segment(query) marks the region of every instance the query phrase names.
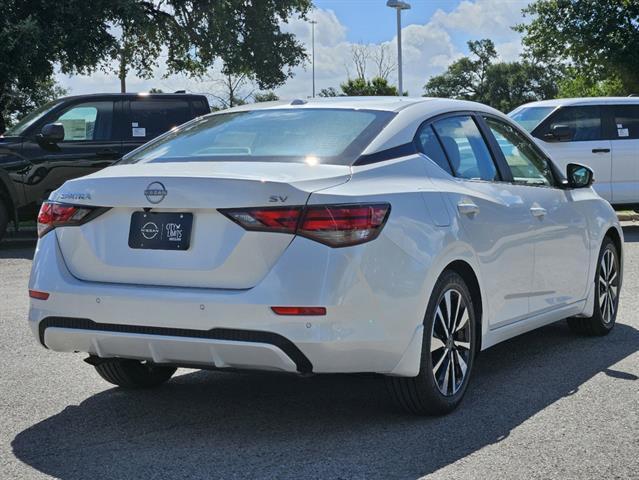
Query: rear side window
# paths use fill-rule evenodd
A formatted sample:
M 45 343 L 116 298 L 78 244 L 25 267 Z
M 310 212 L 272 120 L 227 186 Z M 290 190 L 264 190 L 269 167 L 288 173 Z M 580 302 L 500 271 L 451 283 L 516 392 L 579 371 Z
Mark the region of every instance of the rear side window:
M 639 105 L 618 105 L 613 107 L 614 121 L 613 139 L 639 139 Z
M 468 116 L 460 116 L 447 118 L 434 122 L 433 126 L 439 137 L 446 153 L 451 166 L 455 175 L 462 178 L 477 180 L 493 181 L 498 179 L 497 171 L 493 159 L 481 133 L 472 117 Z
M 571 132 L 571 136 L 568 141 L 593 141 L 603 139 L 602 131 L 601 110 L 599 106 L 567 106 L 559 109 L 548 118 L 539 130 L 534 132 L 535 136 L 539 138 L 549 138 L 552 126 L 555 125 L 564 125 L 568 126 Z
M 260 109 L 229 113 L 222 113 L 200 118 L 148 145 L 125 159 L 123 163 L 149 162 L 244 161 L 305 163 L 312 164 L 321 163 L 351 165 L 393 116 L 393 112 L 366 110 L 336 109 L 289 108 L 285 109 Z
M 417 137 L 418 150 L 428 157 L 436 163 L 443 169 L 450 174 L 452 174 L 451 168 L 444 151 L 435 133 L 430 125 L 425 125 L 420 131 Z
M 113 125 L 113 101 L 99 101 L 76 104 L 65 111 L 50 123 L 61 123 L 65 129 L 64 141 L 107 141 L 112 139 Z
M 132 140 L 140 140 L 145 141 L 154 138 L 167 131 L 186 122 L 192 118 L 190 111 L 190 106 L 187 99 L 159 99 L 143 98 L 130 101 L 130 120 L 131 124 L 128 126 L 129 136 Z

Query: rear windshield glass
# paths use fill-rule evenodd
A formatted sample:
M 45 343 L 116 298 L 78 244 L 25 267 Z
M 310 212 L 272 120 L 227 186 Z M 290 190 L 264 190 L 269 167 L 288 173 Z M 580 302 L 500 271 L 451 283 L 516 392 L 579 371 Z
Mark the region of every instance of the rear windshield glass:
M 121 163 L 220 161 L 244 161 L 314 163 L 350 165 L 355 161 L 370 142 L 381 130 L 393 116 L 392 112 L 366 110 L 297 108 L 258 110 L 217 114 L 194 120 L 142 147 L 123 159 Z
M 517 109 L 509 114 L 510 118 L 511 118 L 518 123 L 529 132 L 532 132 L 536 126 L 540 124 L 556 107 L 551 106 L 549 107 L 525 107 Z

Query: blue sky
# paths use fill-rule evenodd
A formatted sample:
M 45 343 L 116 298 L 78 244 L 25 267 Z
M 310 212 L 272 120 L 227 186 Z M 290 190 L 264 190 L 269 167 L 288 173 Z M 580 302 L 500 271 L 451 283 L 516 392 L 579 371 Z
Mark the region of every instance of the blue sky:
M 347 27 L 347 40 L 354 42 L 379 43 L 393 37 L 396 31 L 396 15 L 394 10 L 387 7 L 385 0 L 316 0 L 315 4 L 318 8 L 333 10 L 342 23 Z M 453 0 L 412 0 L 411 9 L 402 11 L 402 25 L 425 23 L 438 8 L 449 12 L 461 2 Z
M 516 59 L 521 51 L 521 38 L 511 27 L 522 21 L 521 10 L 529 0 L 411 0 L 411 10 L 403 12 L 402 40 L 404 61 L 404 85 L 411 95 L 421 95 L 424 83 L 432 76 L 443 72 L 450 63 L 467 53 L 466 41 L 487 38 L 493 39 L 502 60 L 511 61 Z M 308 15 L 318 22 L 316 26 L 316 56 L 315 63 L 317 91 L 323 88 L 336 87 L 354 73 L 351 53 L 353 46 L 364 44 L 372 54 L 384 50 L 394 63 L 397 49 L 395 11 L 386 6 L 386 0 L 315 0 L 315 10 Z M 165 67 L 160 63 L 151 79 L 139 79 L 131 76 L 127 79 L 128 91 L 146 91 L 151 88 L 160 88 L 165 91 L 184 89 L 195 92 L 224 94 L 219 75 L 214 68 L 208 78 L 195 80 L 181 76 L 164 77 Z M 90 76 L 58 76 L 58 81 L 73 94 L 119 91 L 119 82 L 114 74 L 97 72 Z M 310 62 L 293 70 L 293 77 L 274 91 L 282 98 L 304 98 L 311 95 L 311 71 Z M 311 28 L 306 20 L 293 19 L 282 28 L 295 34 L 310 52 Z M 247 84 L 240 95 L 250 95 L 256 86 Z M 367 69 L 367 76 L 375 76 L 375 65 L 371 60 Z M 391 83 L 396 82 L 396 72 L 392 72 L 388 78 Z

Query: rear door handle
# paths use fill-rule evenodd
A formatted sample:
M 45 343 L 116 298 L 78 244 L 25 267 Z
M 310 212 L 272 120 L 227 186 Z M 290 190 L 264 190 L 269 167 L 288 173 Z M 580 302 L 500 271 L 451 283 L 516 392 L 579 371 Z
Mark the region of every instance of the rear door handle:
M 540 207 L 531 207 L 530 210 L 531 214 L 536 217 L 540 218 L 545 216 L 547 212 L 546 208 Z
M 461 201 L 457 206 L 459 212 L 464 215 L 471 216 L 478 214 L 480 210 L 478 206 L 474 203 L 470 201 Z
M 593 150 L 592 148 L 592 153 L 610 153 L 610 148 L 594 148 Z

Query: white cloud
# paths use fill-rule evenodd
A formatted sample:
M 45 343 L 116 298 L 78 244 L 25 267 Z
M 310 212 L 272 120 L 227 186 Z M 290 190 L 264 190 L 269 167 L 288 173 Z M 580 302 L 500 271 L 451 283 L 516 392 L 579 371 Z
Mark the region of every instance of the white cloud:
M 421 95 L 424 83 L 430 76 L 440 73 L 453 61 L 463 54 L 460 48 L 466 40 L 489 38 L 494 40 L 501 59 L 507 61 L 515 60 L 521 51 L 520 35 L 510 27 L 522 21 L 521 10 L 528 0 L 464 0 L 448 13 L 440 9 L 424 24 L 406 25 L 402 31 L 404 66 L 404 87 L 411 95 Z M 316 91 L 329 87 L 337 87 L 347 78 L 347 69 L 351 63 L 351 49 L 354 44 L 347 40 L 347 27 L 343 25 L 332 10 L 316 9 L 309 17 L 317 21 L 315 33 L 315 55 Z M 294 77 L 275 91 L 283 98 L 304 98 L 310 95 L 312 82 L 310 58 L 311 42 L 311 25 L 306 21 L 294 18 L 283 29 L 294 34 L 308 48 L 309 60 L 305 65 L 294 69 Z M 152 80 L 138 79 L 132 75 L 126 80 L 129 91 L 144 91 L 155 86 L 170 91 L 183 88 L 203 92 L 216 87 L 211 83 L 188 80 L 181 76 L 163 79 L 162 74 L 165 70 L 161 64 Z M 119 80 L 112 74 L 98 72 L 93 75 L 69 77 L 58 75 L 58 80 L 74 94 L 104 91 L 119 91 Z M 396 36 L 383 43 L 395 59 L 396 53 Z M 391 81 L 396 82 L 396 74 L 391 74 Z M 370 45 L 371 49 L 380 48 L 380 45 Z M 350 66 L 350 72 L 354 75 L 354 69 Z
M 512 39 L 518 35 L 512 31 L 512 26 L 522 21 L 521 10 L 530 2 L 526 0 L 478 0 L 474 1 L 464 0 L 452 11 L 447 13 L 440 9 L 436 11 L 430 21 L 448 30 L 455 30 L 478 38 L 487 37 L 497 42 Z

